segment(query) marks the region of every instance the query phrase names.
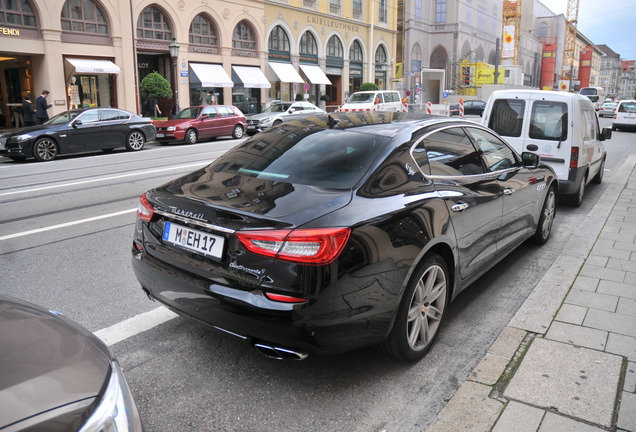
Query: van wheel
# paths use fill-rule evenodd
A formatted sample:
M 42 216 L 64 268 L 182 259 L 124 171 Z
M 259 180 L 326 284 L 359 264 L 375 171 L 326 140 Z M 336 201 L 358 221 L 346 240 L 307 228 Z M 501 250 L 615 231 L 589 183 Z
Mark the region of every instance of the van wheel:
M 549 188 L 542 208 L 540 217 L 535 234 L 531 239 L 533 243 L 541 245 L 546 243 L 550 236 L 556 210 L 556 194 L 554 186 Z
M 586 183 L 587 179 L 587 176 L 584 176 L 580 184 L 577 192 L 569 196 L 569 204 L 575 207 L 579 207 L 582 203 L 585 192 Z
M 603 159 L 601 163 L 601 165 L 597 174 L 592 180 L 593 183 L 596 184 L 601 184 L 604 175 L 605 159 Z

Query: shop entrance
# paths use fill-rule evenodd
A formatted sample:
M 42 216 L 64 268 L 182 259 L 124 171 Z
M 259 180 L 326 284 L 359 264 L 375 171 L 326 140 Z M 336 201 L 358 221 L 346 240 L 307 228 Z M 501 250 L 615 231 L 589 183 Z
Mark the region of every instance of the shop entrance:
M 35 102 L 35 96 L 32 87 L 31 58 L 27 56 L 17 56 L 0 53 L 0 113 L 0 128 L 15 128 L 23 126 L 21 112 L 21 107 L 24 100 L 25 96 L 30 95 Z

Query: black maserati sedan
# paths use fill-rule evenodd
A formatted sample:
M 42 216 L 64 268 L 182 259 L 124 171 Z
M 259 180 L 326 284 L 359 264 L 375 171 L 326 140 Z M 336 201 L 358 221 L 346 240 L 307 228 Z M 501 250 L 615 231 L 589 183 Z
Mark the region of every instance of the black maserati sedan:
M 132 250 L 133 269 L 145 293 L 174 310 L 248 342 L 270 357 L 281 359 L 302 359 L 311 354 L 333 354 L 372 345 L 399 359 L 413 361 L 423 357 L 437 336 L 451 299 L 527 239 L 543 245 L 551 234 L 558 186 L 555 173 L 533 153 L 518 154 L 493 131 L 467 120 L 404 113 L 340 113 L 314 116 L 283 123 L 250 138 L 205 167 L 146 192 L 140 198 Z
M 143 426 L 135 403 L 119 364 L 105 344 L 90 332 L 56 311 L 47 309 L 16 298 L 0 295 L 0 430 L 16 432 L 25 431 L 77 431 L 81 432 L 114 431 L 143 432 Z
M 37 161 L 51 161 L 61 154 L 81 153 L 100 150 L 107 152 L 123 146 L 127 151 L 138 151 L 142 149 L 147 141 L 155 140 L 156 129 L 149 118 L 142 117 L 130 112 L 115 108 L 87 108 L 65 111 L 51 118 L 42 125 L 32 126 L 13 130 L 0 134 L 0 155 L 17 160 L 33 158 Z

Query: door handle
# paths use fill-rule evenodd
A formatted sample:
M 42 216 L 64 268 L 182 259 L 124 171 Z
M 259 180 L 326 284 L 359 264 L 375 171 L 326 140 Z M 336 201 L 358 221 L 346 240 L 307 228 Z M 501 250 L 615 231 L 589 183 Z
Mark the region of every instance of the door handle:
M 510 195 L 517 191 L 516 190 L 512 188 L 506 188 L 503 190 L 503 194 L 506 195 Z
M 468 208 L 469 206 L 468 204 L 460 202 L 451 206 L 451 210 L 454 212 L 461 212 Z

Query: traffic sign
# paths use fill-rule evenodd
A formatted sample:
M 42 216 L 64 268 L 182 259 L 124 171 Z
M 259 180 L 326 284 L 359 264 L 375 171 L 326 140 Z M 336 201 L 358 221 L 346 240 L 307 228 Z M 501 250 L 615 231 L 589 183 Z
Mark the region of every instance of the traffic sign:
M 450 97 L 449 96 L 449 92 L 445 91 L 443 93 L 443 97 L 446 98 Z
M 304 86 L 304 90 L 305 92 L 309 92 L 310 88 L 310 87 L 309 83 L 305 83 Z
M 409 91 L 408 88 L 405 92 L 405 94 L 407 97 L 411 95 L 410 89 Z

